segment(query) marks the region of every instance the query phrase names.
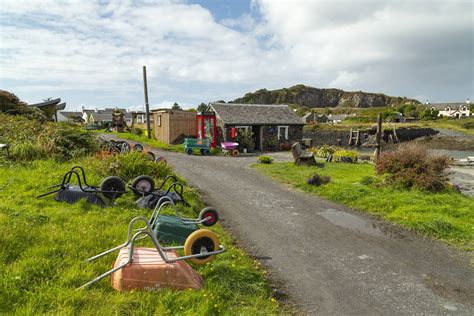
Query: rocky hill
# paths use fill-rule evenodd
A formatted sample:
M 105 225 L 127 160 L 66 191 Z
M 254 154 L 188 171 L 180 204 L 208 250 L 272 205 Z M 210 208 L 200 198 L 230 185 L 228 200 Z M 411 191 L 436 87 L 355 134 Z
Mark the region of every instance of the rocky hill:
M 369 93 L 360 91 L 354 92 L 350 92 L 338 89 L 320 89 L 303 85 L 297 85 L 292 87 L 275 90 L 260 89 L 252 93 L 248 93 L 243 97 L 229 102 L 232 103 L 246 103 L 269 104 L 293 104 L 310 108 L 335 107 L 353 107 L 357 108 L 378 107 L 384 107 L 409 103 L 414 104 L 421 104 L 416 100 L 403 97 L 394 97 L 379 93 Z

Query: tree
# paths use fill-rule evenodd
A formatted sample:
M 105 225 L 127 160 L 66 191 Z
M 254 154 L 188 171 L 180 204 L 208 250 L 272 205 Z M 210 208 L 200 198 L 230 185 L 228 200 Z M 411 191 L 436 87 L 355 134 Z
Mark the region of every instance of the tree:
M 182 109 L 176 101 L 171 108 L 173 110 L 182 110 Z
M 207 105 L 206 104 L 202 102 L 202 103 L 197 106 L 197 112 L 205 112 L 207 108 Z

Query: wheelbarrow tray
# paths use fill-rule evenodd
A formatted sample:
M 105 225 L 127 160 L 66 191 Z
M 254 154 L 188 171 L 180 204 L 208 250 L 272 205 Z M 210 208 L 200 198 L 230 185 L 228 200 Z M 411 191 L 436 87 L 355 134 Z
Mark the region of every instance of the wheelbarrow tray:
M 137 206 L 140 208 L 146 208 L 153 209 L 157 206 L 156 205 L 161 197 L 166 196 L 170 197 L 174 203 L 182 203 L 186 204 L 186 202 L 182 199 L 180 195 L 175 192 L 171 191 L 167 193 L 165 191 L 159 190 L 155 190 L 150 194 L 139 198 L 136 202 Z
M 158 215 L 156 226 L 153 228 L 160 243 L 168 244 L 172 244 L 183 245 L 190 234 L 199 229 L 198 225 L 194 224 L 184 224 L 182 220 L 175 216 L 162 215 Z
M 85 199 L 89 203 L 95 204 L 104 207 L 111 203 L 106 197 L 99 193 L 90 192 L 86 192 L 78 186 L 68 185 L 66 188 L 59 191 L 55 194 L 54 198 L 56 201 L 65 202 L 72 204 L 77 202 L 81 199 Z M 90 190 L 96 190 L 96 187 L 86 187 L 83 189 Z
M 138 289 L 151 291 L 155 291 L 167 288 L 175 290 L 196 289 L 200 289 L 203 285 L 203 278 L 196 272 L 184 261 L 177 261 L 173 263 L 166 263 L 155 248 L 143 248 L 139 247 L 133 249 L 133 261 L 128 265 L 112 274 L 112 286 L 115 290 L 122 291 L 136 290 Z M 119 253 L 114 265 L 116 267 L 127 262 L 129 254 L 127 248 L 122 248 Z M 174 251 L 167 251 L 168 259 L 177 258 L 178 254 Z

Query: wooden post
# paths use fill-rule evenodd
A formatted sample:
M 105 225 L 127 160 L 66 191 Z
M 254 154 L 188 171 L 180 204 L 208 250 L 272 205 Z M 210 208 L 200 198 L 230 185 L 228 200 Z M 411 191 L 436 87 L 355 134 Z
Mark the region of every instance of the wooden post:
M 382 124 L 382 118 L 381 114 L 378 114 L 377 123 L 376 141 L 375 160 L 376 161 L 377 161 L 380 155 L 381 149 L 381 142 Z
M 147 83 L 146 66 L 143 66 L 143 74 L 144 88 L 145 104 L 146 116 L 147 124 L 146 122 L 147 128 L 147 133 L 148 139 L 151 139 L 151 135 L 150 118 L 149 107 L 148 94 Z

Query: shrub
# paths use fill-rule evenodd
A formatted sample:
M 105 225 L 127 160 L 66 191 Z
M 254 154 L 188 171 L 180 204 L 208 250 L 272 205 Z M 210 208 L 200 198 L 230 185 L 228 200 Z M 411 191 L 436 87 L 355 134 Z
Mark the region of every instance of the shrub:
M 136 127 L 132 128 L 131 128 L 130 132 L 133 134 L 137 135 L 138 136 L 142 136 L 143 134 L 143 129 Z
M 307 184 L 311 185 L 320 186 L 323 184 L 326 184 L 330 182 L 331 180 L 332 179 L 328 176 L 321 176 L 317 174 L 314 174 L 307 180 Z
M 330 145 L 326 145 L 326 144 L 318 148 L 314 148 L 310 149 L 315 155 L 316 156 L 322 158 L 328 158 L 326 157 L 330 154 L 334 154 L 335 151 L 339 149 L 338 147 Z
M 375 182 L 375 178 L 371 176 L 364 176 L 360 181 L 361 184 L 366 185 L 370 185 L 374 183 Z
M 166 164 L 154 162 L 150 160 L 147 154 L 141 152 L 133 151 L 131 152 L 114 156 L 106 157 L 102 160 L 91 158 L 91 164 L 96 164 L 95 168 L 102 177 L 110 176 L 111 175 L 118 176 L 127 181 L 131 181 L 138 176 L 143 175 L 148 175 L 157 178 L 163 178 L 172 173 L 171 170 Z
M 462 127 L 466 129 L 474 129 L 474 122 L 466 122 L 462 124 Z
M 11 153 L 12 158 L 17 161 L 30 161 L 43 158 L 45 157 L 45 153 L 41 147 L 36 144 L 29 141 L 24 141 L 26 142 L 19 143 L 12 146 Z
M 273 158 L 269 156 L 260 156 L 258 159 L 258 163 L 267 164 L 271 164 L 273 162 Z
M 39 142 L 48 153 L 50 153 L 53 158 L 57 160 L 62 161 L 93 153 L 99 150 L 99 142 L 97 141 L 96 134 L 83 130 L 76 126 L 66 124 L 50 123 L 44 129 L 39 136 Z
M 334 159 L 339 162 L 344 162 L 353 163 L 357 162 L 357 152 L 349 150 L 337 150 L 333 155 Z
M 444 156 L 434 156 L 429 154 L 426 148 L 418 144 L 406 144 L 400 146 L 397 151 L 383 153 L 376 162 L 376 170 L 378 174 L 385 175 L 387 181 L 391 184 L 405 188 L 416 188 L 436 192 L 443 190 L 448 186 L 448 178 L 446 172 L 448 165 L 448 158 Z

